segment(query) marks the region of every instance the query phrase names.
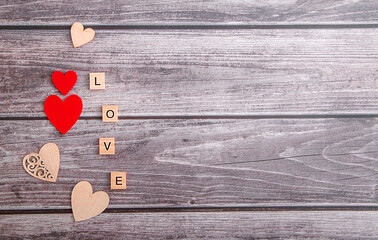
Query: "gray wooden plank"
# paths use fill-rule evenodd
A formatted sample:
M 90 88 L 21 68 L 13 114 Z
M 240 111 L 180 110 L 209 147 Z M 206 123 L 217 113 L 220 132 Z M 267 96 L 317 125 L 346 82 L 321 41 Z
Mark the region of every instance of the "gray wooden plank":
M 246 23 L 250 24 L 285 23 L 365 23 L 378 22 L 378 5 L 376 1 L 372 0 L 312 1 L 296 1 L 292 0 L 272 1 L 229 1 L 225 0 L 209 1 L 175 1 L 171 0 L 163 1 L 154 1 L 118 0 L 109 2 L 104 0 L 96 1 L 27 1 L 11 1 L 1 0 L 0 5 L 0 24 L 48 25 L 59 24 L 71 24 L 76 21 L 80 21 L 90 24 L 212 24 L 235 24 Z
M 252 206 L 256 204 L 274 205 L 309 204 L 377 204 L 377 176 L 378 164 L 377 145 L 378 119 L 267 119 L 259 120 L 123 120 L 113 124 L 106 124 L 98 120 L 79 120 L 72 130 L 63 137 L 47 120 L 29 121 L 0 121 L 0 198 L 0 209 L 46 209 L 69 208 L 71 191 L 73 187 L 78 181 L 87 180 L 93 184 L 96 191 L 103 190 L 109 192 L 111 200 L 110 207 L 151 207 L 172 206 L 185 207 L 208 206 Z M 55 142 L 61 149 L 61 166 L 58 182 L 54 184 L 38 180 L 28 175 L 22 167 L 22 159 L 26 154 L 37 151 L 45 142 Z M 128 171 L 128 189 L 124 191 L 110 191 L 110 171 Z M 116 137 L 116 155 L 98 155 L 98 137 Z
M 378 239 L 378 212 L 374 211 L 363 212 L 353 211 L 335 211 L 315 212 L 311 211 L 301 212 L 263 212 L 210 212 L 174 213 L 132 213 L 102 214 L 87 221 L 74 223 L 72 215 L 68 214 L 26 215 L 0 215 L 1 239 L 115 239 L 240 239 Z
M 271 114 L 310 114 L 377 113 L 378 95 L 377 88 L 378 64 L 378 30 L 370 29 L 234 30 L 132 30 L 128 31 L 112 30 L 98 30 L 94 42 L 77 49 L 72 48 L 69 31 L 62 30 L 16 31 L 6 30 L 0 31 L 0 78 L 0 117 L 44 117 L 43 104 L 48 95 L 55 94 L 61 96 L 51 82 L 52 72 L 58 70 L 63 71 L 74 70 L 79 74 L 78 82 L 70 94 L 77 94 L 83 99 L 84 105 L 83 116 L 101 116 L 101 104 L 118 104 L 121 116 L 188 115 L 248 115 Z M 104 91 L 89 91 L 89 72 L 102 71 L 106 72 L 107 86 Z

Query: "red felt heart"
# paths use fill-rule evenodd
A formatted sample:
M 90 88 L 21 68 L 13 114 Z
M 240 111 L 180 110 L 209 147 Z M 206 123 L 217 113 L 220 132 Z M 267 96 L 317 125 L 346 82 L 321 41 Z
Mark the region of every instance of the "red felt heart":
M 52 75 L 52 80 L 56 88 L 64 95 L 66 95 L 72 88 L 75 84 L 77 80 L 77 74 L 73 71 L 69 71 L 64 74 L 63 73 L 59 71 L 55 71 Z
M 76 122 L 80 116 L 82 111 L 83 106 L 82 101 L 80 97 L 76 95 L 71 95 L 66 98 L 64 102 L 56 95 L 50 95 L 45 101 L 44 106 L 44 110 L 47 116 L 51 123 L 55 126 L 57 130 L 64 134 L 69 131 Z

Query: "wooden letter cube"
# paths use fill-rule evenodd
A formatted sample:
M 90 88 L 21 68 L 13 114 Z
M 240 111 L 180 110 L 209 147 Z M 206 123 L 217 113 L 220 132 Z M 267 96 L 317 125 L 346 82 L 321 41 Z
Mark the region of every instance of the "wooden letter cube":
M 111 172 L 111 189 L 126 189 L 126 172 Z
M 103 105 L 102 108 L 102 121 L 105 122 L 117 122 L 118 120 L 118 106 L 116 105 Z
M 105 89 L 105 73 L 90 73 L 90 89 L 93 90 Z
M 115 139 L 113 138 L 100 138 L 99 141 L 99 153 L 100 155 L 109 154 L 115 154 Z

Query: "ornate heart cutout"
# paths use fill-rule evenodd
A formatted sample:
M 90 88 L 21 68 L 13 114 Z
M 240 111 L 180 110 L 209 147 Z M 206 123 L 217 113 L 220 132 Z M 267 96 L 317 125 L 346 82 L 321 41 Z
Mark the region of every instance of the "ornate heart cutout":
M 23 160 L 23 166 L 27 173 L 36 178 L 42 180 L 52 182 L 56 182 L 58 175 L 60 163 L 60 155 L 58 146 L 54 143 L 48 143 L 43 145 L 38 154 L 36 153 L 32 153 L 25 156 Z
M 55 71 L 52 75 L 52 80 L 56 88 L 64 95 L 66 95 L 72 88 L 75 84 L 77 80 L 77 74 L 73 71 L 69 71 L 64 74 L 63 73 L 59 71 Z
M 86 44 L 93 40 L 95 36 L 95 32 L 94 30 L 90 28 L 84 29 L 83 25 L 79 22 L 75 22 L 71 27 L 71 36 L 74 47 L 76 48 Z
M 64 102 L 56 95 L 50 95 L 45 101 L 44 106 L 44 110 L 47 116 L 50 121 L 57 129 L 59 131 L 63 134 L 69 131 L 79 118 L 81 114 L 83 106 L 82 101 L 80 97 L 76 95 L 71 95 L 66 98 Z
M 72 192 L 71 199 L 71 203 L 74 217 L 75 221 L 81 221 L 89 219 L 98 215 L 104 211 L 107 207 L 109 203 L 109 197 L 106 192 L 100 191 L 93 193 L 92 187 L 90 183 L 86 181 L 82 181 L 77 183 Z

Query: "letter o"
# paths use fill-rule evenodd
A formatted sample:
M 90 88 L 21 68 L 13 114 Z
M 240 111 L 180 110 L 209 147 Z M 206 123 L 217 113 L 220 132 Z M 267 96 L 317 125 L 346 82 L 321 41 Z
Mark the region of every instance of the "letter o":
M 115 115 L 114 111 L 112 110 L 107 110 L 106 114 L 107 118 L 113 118 Z M 111 112 L 112 114 L 110 117 L 108 113 Z

